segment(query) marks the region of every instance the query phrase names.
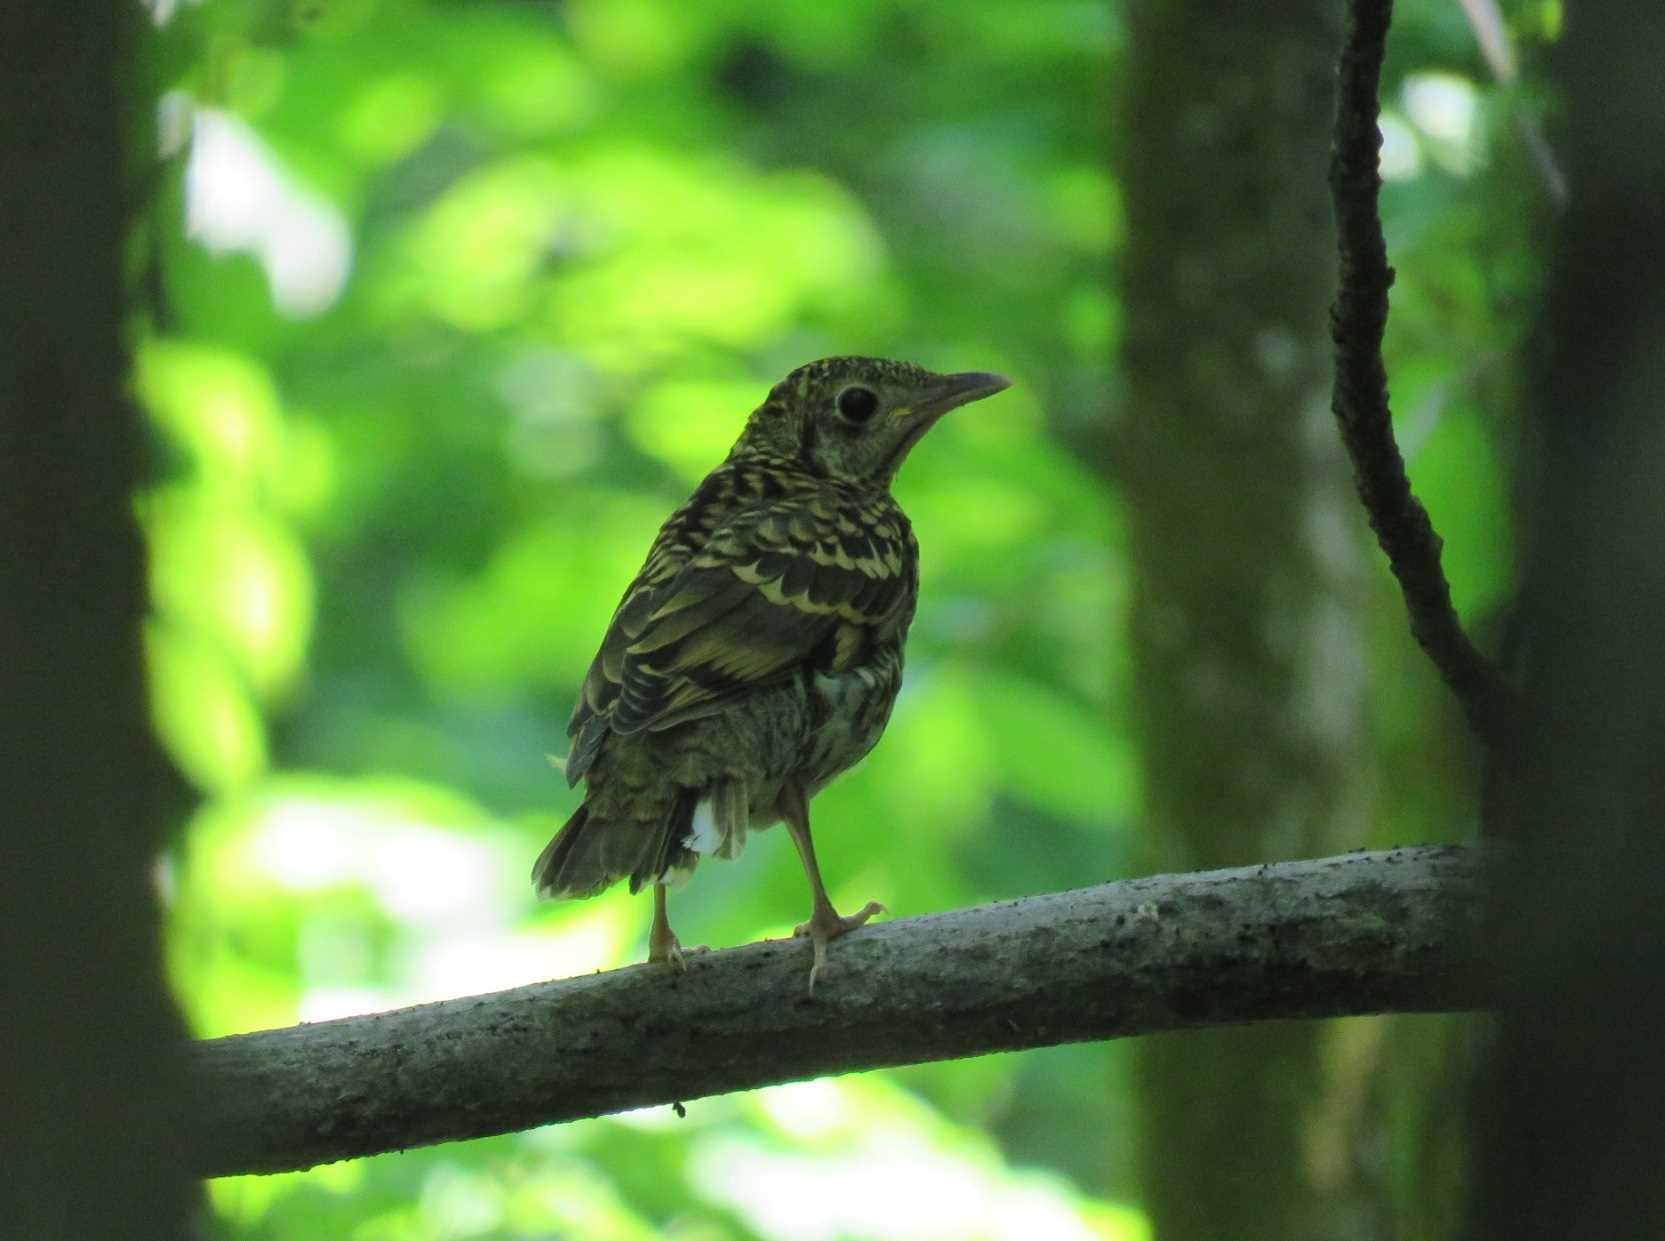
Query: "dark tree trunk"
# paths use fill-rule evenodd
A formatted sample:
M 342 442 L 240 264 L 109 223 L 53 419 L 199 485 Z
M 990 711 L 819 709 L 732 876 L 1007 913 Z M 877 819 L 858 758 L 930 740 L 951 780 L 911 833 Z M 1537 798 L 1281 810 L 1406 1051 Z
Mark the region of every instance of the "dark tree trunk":
M 126 399 L 122 296 L 125 231 L 123 91 L 118 76 L 124 31 L 144 14 L 137 4 L 17 3 L 0 8 L 0 470 L 0 805 L 6 841 L 0 873 L 0 974 L 6 987 L 4 1052 L 0 1066 L 0 1231 L 19 1238 L 178 1237 L 187 1231 L 193 1190 L 184 1165 L 182 1027 L 163 982 L 153 870 L 162 838 L 158 801 L 165 769 L 149 732 L 140 641 L 146 587 L 141 543 L 133 512 L 139 422 Z
M 1546 363 L 1535 390 L 1539 470 L 1526 606 L 1529 720 L 1521 771 L 1523 812 L 1513 884 L 1502 895 L 1497 922 L 1498 966 L 1511 988 L 1499 1035 L 1479 1181 L 1477 1234 L 1510 1241 L 1665 1237 L 1665 899 L 1665 509 L 1665 229 L 1665 115 L 1659 77 L 1665 58 L 1665 7 L 1600 3 L 1569 6 L 1562 55 L 1569 116 L 1563 142 L 1571 198 L 1559 236 L 1540 341 Z
M 1118 173 L 1127 202 L 1125 452 L 1117 462 L 1131 506 L 1136 593 L 1133 632 L 1145 770 L 1145 821 L 1154 865 L 1173 871 L 1282 858 L 1366 844 L 1369 765 L 1364 739 L 1364 673 L 1357 614 L 1363 591 L 1362 524 L 1328 406 L 1330 365 L 1326 318 L 1336 267 L 1326 176 L 1338 31 L 1336 7 L 1323 0 L 1278 6 L 1136 0 L 1132 5 Z M 1326 1150 L 1310 1150 L 1313 1118 L 1329 1110 L 1323 1052 L 1331 1030 L 1314 1023 L 1152 1037 L 1139 1047 L 1146 1202 L 1161 1241 L 1357 1236 L 1358 1190 L 1344 1125 Z

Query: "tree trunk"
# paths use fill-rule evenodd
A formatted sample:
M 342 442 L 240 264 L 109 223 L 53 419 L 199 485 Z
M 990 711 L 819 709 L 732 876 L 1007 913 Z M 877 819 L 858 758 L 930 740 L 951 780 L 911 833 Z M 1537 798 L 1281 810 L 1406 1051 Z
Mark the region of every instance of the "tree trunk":
M 1665 121 L 1658 81 L 1665 54 L 1665 11 L 1659 5 L 1569 5 L 1562 56 L 1569 111 L 1564 142 L 1570 194 L 1558 241 L 1540 343 L 1545 364 L 1534 388 L 1539 475 L 1530 517 L 1535 530 L 1525 604 L 1528 716 L 1520 773 L 1522 824 L 1512 852 L 1518 864 L 1498 908 L 1496 970 L 1509 983 L 1480 1159 L 1477 1236 L 1518 1241 L 1665 1237 L 1665 1058 L 1659 1045 L 1665 1024 L 1665 837 L 1657 818 L 1665 803 L 1665 381 L 1665 237 L 1658 214 L 1665 197 Z
M 1119 176 L 1127 199 L 1128 241 L 1124 263 L 1126 420 L 1120 469 L 1130 501 L 1136 593 L 1132 630 L 1145 769 L 1144 820 L 1155 865 L 1174 871 L 1280 858 L 1365 844 L 1370 769 L 1364 739 L 1364 672 L 1357 613 L 1362 591 L 1362 524 L 1328 406 L 1330 363 L 1325 311 L 1333 294 L 1335 265 L 1326 175 L 1337 35 L 1333 5 L 1230 6 L 1136 0 L 1131 9 Z M 1345 1150 L 1312 1150 L 1309 1123 L 1325 1104 L 1324 1048 L 1331 1028 L 1314 1023 L 1160 1036 L 1140 1045 L 1145 1202 L 1161 1241 L 1360 1236 L 1356 1182 Z
M 126 234 L 122 96 L 117 76 L 125 28 L 144 14 L 137 4 L 24 4 L 0 7 L 0 238 L 0 538 L 0 804 L 4 809 L 5 852 L 0 871 L 0 969 L 6 986 L 4 1055 L 0 1059 L 0 1215 L 7 1237 L 180 1237 L 187 1233 L 193 1190 L 185 1167 L 183 1031 L 162 979 L 154 869 L 162 835 L 158 803 L 165 767 L 150 737 L 139 636 L 146 592 L 141 542 L 132 511 L 140 426 L 125 396 L 122 292 Z

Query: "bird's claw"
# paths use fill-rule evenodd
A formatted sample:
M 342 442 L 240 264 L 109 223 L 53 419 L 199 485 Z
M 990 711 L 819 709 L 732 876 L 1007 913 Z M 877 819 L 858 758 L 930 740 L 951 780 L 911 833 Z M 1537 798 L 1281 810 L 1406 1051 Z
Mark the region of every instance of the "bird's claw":
M 668 943 L 651 945 L 648 959 L 650 963 L 664 963 L 670 965 L 675 972 L 683 975 L 687 970 L 686 957 L 711 951 L 707 945 L 701 945 L 684 948 L 673 935 Z
M 863 925 L 874 915 L 887 912 L 886 907 L 878 902 L 870 901 L 857 913 L 846 916 L 839 915 L 829 907 L 825 910 L 817 910 L 811 919 L 794 928 L 794 937 L 809 937 L 813 945 L 814 957 L 808 981 L 808 993 L 813 997 L 815 984 L 819 974 L 827 964 L 827 945 L 830 940 L 847 933 Z

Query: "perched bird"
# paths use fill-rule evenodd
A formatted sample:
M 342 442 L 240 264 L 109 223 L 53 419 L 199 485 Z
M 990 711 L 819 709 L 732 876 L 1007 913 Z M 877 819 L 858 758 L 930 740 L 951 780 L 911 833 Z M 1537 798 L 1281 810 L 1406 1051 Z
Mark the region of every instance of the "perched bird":
M 909 363 L 846 356 L 813 362 L 790 373 L 750 417 L 729 455 L 664 524 L 612 618 L 569 723 L 568 783 L 586 780 L 585 801 L 537 858 L 532 877 L 542 896 L 586 898 L 627 877 L 632 893 L 653 884 L 655 905 L 648 957 L 684 969 L 683 953 L 666 913 L 665 886 L 693 871 L 700 855 L 738 856 L 750 830 L 785 822 L 812 888 L 812 914 L 795 932 L 814 942 L 810 991 L 826 962 L 827 943 L 884 910 L 876 902 L 842 917 L 827 898 L 810 834 L 809 805 L 816 793 L 870 752 L 885 728 L 902 679 L 903 647 L 916 606 L 918 547 L 909 522 L 889 491 L 906 454 L 944 413 L 1009 387 L 1005 377 L 987 373 L 936 374 Z

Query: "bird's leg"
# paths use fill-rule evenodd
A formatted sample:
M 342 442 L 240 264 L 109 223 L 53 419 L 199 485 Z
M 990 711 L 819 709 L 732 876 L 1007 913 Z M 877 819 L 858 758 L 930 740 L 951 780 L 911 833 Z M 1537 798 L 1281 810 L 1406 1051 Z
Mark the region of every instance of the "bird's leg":
M 653 884 L 654 915 L 649 937 L 649 954 L 648 959 L 649 963 L 668 962 L 679 974 L 687 971 L 685 956 L 708 951 L 706 946 L 683 949 L 668 920 L 666 890 L 664 884 Z
M 778 805 L 791 837 L 796 847 L 812 890 L 813 908 L 811 918 L 795 928 L 794 935 L 810 937 L 814 947 L 814 960 L 809 977 L 809 993 L 813 994 L 816 978 L 826 964 L 827 941 L 860 927 L 875 914 L 886 912 L 882 904 L 870 901 L 856 915 L 840 916 L 828 898 L 819 870 L 811 836 L 807 802 L 802 789 L 795 781 L 788 781 L 782 787 Z

